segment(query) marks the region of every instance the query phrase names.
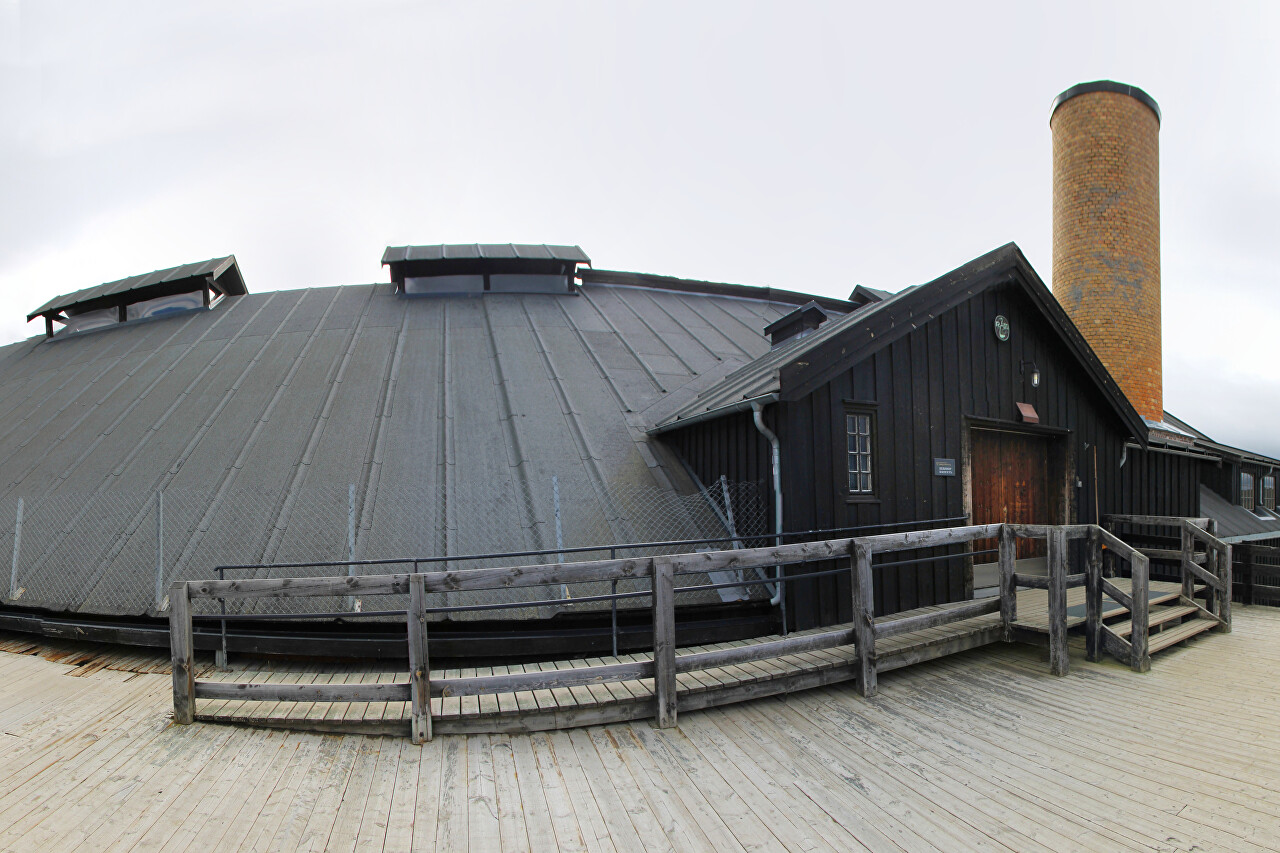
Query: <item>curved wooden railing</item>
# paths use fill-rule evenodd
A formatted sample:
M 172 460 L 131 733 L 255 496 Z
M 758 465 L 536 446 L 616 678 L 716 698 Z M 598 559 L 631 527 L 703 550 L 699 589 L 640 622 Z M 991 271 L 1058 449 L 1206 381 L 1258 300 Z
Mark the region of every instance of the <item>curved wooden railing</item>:
M 310 702 L 409 702 L 413 742 L 429 741 L 433 732 L 431 698 L 488 695 L 572 687 L 653 678 L 653 697 L 602 713 L 599 709 L 556 716 L 555 727 L 655 717 L 659 726 L 675 726 L 678 707 L 698 708 L 765 694 L 755 685 L 726 685 L 680 700 L 676 674 L 769 660 L 805 652 L 853 646 L 857 660 L 822 674 L 800 673 L 770 681 L 769 693 L 853 679 L 861 695 L 872 696 L 877 691 L 878 640 L 1000 612 L 995 639 L 1017 640 L 1017 588 L 1039 588 L 1048 590 L 1050 672 L 1067 673 L 1067 589 L 1087 585 L 1087 632 L 1090 660 L 1104 649 L 1139 669 L 1146 667 L 1147 558 L 1105 530 L 1091 525 L 1060 526 L 992 524 L 724 551 L 526 566 L 359 576 L 191 581 L 172 585 L 169 602 L 175 723 L 193 723 L 196 699 Z M 534 672 L 445 677 L 431 674 L 429 654 L 428 593 L 648 579 L 652 619 L 652 654 L 639 660 Z M 406 624 L 410 676 L 408 682 L 368 684 L 241 683 L 195 680 L 192 601 L 205 600 L 407 594 Z M 835 560 L 844 568 L 794 575 L 786 580 L 851 571 L 853 624 L 824 631 L 761 641 L 747 645 L 675 654 L 675 576 L 729 569 L 752 569 Z M 878 554 L 962 545 L 993 538 L 999 538 L 1000 595 L 994 598 L 960 602 L 878 619 L 874 616 L 873 557 Z M 1044 539 L 1048 548 L 1048 577 L 1015 573 L 1017 539 Z M 1101 597 L 1106 594 L 1130 610 L 1133 622 L 1130 640 L 1124 640 L 1102 623 Z M 1132 566 L 1133 586 L 1128 593 L 1103 576 L 1102 546 Z M 1067 575 L 1068 541 L 1086 538 L 1089 553 L 1086 572 Z

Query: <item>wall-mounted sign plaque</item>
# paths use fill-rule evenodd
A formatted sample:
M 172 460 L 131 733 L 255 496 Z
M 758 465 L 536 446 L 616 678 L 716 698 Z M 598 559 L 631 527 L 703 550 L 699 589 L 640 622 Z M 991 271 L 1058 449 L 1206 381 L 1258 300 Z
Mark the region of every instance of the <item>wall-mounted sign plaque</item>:
M 941 476 L 950 477 L 955 476 L 956 472 L 955 460 L 950 458 L 933 458 L 935 476 Z
M 994 322 L 994 331 L 998 340 L 1002 342 L 1009 341 L 1011 327 L 1008 319 L 1002 315 L 996 315 Z

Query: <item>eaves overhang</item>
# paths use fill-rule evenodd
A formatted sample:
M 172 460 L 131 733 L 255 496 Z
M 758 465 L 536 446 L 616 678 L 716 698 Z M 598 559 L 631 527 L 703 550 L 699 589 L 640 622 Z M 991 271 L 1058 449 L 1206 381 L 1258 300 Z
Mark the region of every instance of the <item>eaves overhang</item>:
M 748 398 L 699 413 L 659 424 L 647 430 L 646 435 L 658 435 L 735 413 L 752 410 L 756 405 L 766 405 L 776 403 L 780 396 L 775 392 Z

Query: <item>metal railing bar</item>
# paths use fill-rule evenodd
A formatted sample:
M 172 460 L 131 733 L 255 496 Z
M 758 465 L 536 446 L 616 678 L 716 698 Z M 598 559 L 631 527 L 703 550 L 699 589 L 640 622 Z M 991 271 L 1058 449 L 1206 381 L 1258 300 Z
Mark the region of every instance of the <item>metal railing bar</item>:
M 387 565 L 418 563 L 462 562 L 524 556 L 543 556 L 562 553 L 582 553 L 627 550 L 742 541 L 764 541 L 777 539 L 776 534 L 740 535 L 736 537 L 722 537 L 571 547 L 560 549 L 498 552 L 482 554 L 447 556 L 386 558 L 367 560 L 351 560 L 258 564 L 233 564 L 218 566 L 220 570 L 235 571 L 280 568 L 320 568 L 329 567 Z M 838 528 L 808 530 L 782 533 L 784 538 L 908 526 L 936 524 L 967 519 L 967 515 L 954 517 Z

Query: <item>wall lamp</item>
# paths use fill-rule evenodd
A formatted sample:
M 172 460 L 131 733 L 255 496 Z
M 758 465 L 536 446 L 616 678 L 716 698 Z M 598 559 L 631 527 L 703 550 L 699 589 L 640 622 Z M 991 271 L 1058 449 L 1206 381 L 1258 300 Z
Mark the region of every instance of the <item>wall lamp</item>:
M 1040 384 L 1041 376 L 1038 366 L 1031 360 L 1020 360 L 1020 373 L 1025 377 L 1027 373 L 1027 366 L 1030 366 L 1030 383 L 1032 388 L 1038 388 Z

